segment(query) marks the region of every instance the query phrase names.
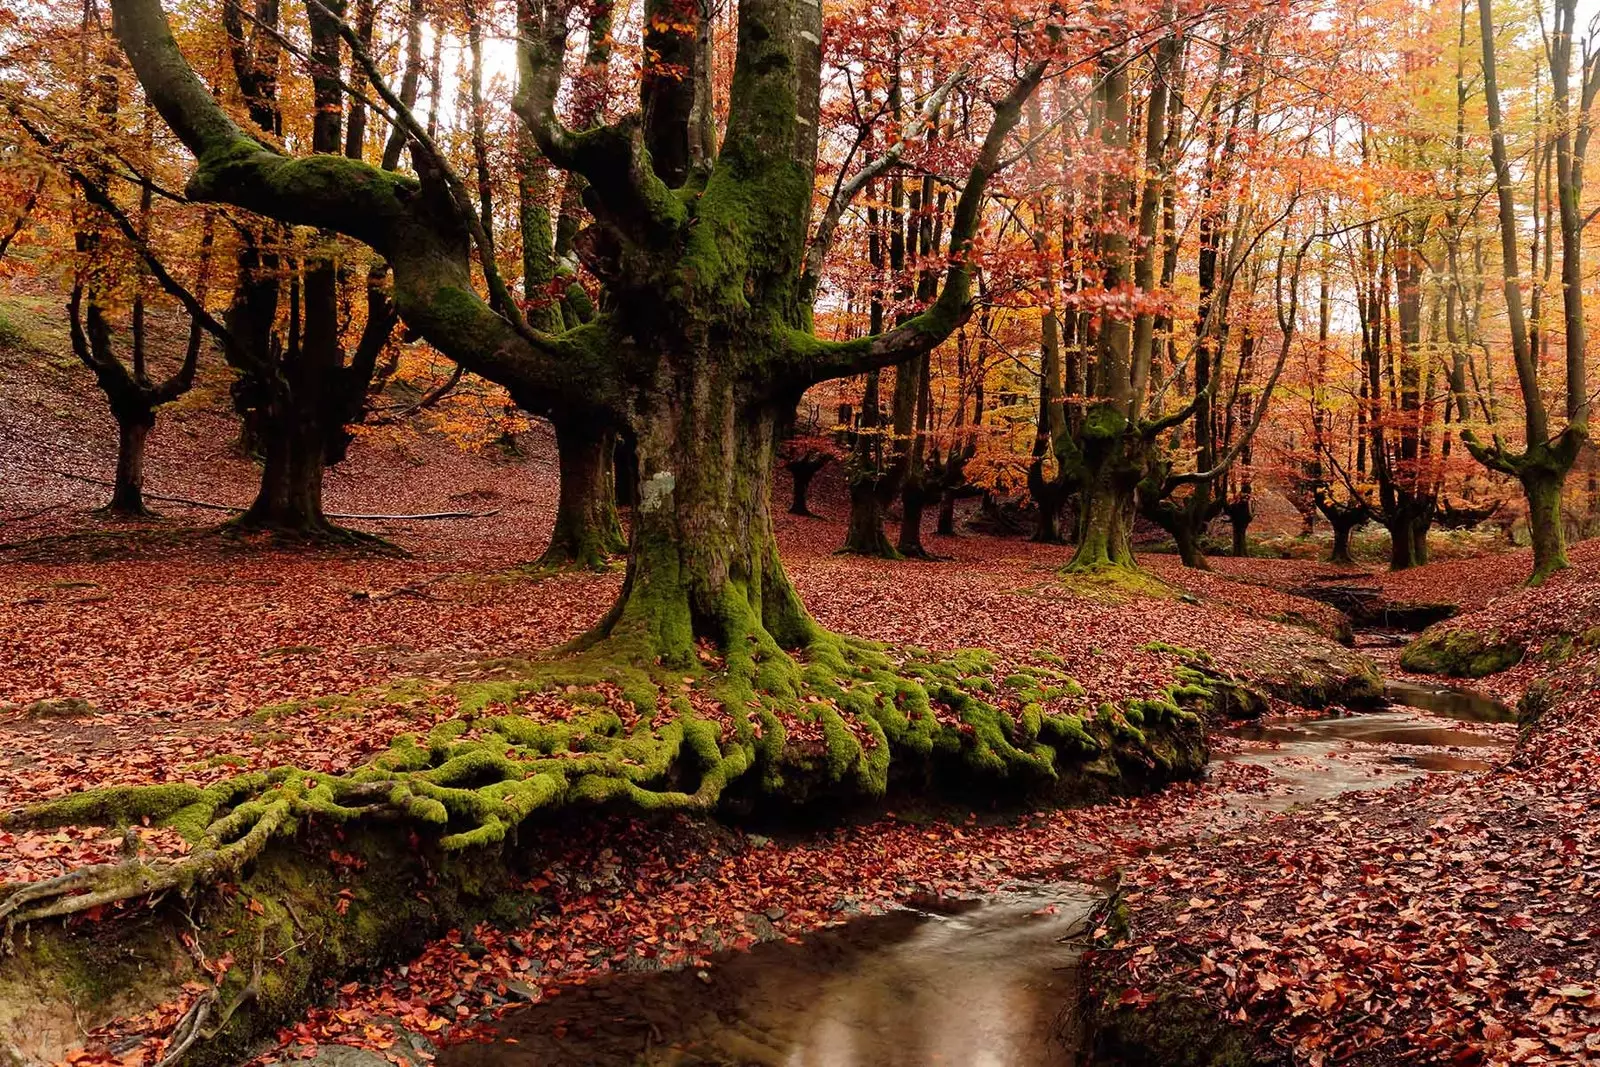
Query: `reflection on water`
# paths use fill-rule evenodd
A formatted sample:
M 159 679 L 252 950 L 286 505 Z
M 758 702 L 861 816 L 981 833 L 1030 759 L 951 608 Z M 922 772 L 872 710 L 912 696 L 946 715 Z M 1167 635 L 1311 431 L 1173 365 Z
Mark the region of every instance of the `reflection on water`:
M 747 952 L 722 954 L 705 971 L 608 976 L 506 1017 L 498 1025 L 499 1042 L 450 1048 L 440 1055 L 440 1067 L 529 1067 L 549 1065 L 756 1065 L 782 1067 L 1070 1067 L 1076 1039 L 1064 1010 L 1076 1002 L 1075 946 L 1095 899 L 1085 891 L 1051 886 L 1036 893 L 1001 897 L 955 914 L 904 911 L 853 920 L 795 943 L 771 942 Z
M 1480 693 L 1458 688 L 1396 680 L 1387 680 L 1384 687 L 1384 694 L 1390 703 L 1422 709 L 1437 715 L 1468 722 L 1514 722 L 1518 719 L 1515 709 Z
M 1384 710 L 1301 720 L 1279 720 L 1241 725 L 1222 732 L 1246 743 L 1238 750 L 1222 757 L 1227 762 L 1263 765 L 1272 771 L 1274 788 L 1261 795 L 1232 797 L 1229 804 L 1251 810 L 1276 811 L 1350 791 L 1379 788 L 1430 772 L 1470 772 L 1491 770 L 1510 743 L 1506 732 L 1452 726 L 1448 719 L 1479 724 L 1512 721 L 1516 715 L 1503 705 L 1481 695 L 1466 691 L 1389 681 L 1384 689 L 1391 706 Z M 1406 707 L 1423 709 L 1433 714 L 1417 714 Z

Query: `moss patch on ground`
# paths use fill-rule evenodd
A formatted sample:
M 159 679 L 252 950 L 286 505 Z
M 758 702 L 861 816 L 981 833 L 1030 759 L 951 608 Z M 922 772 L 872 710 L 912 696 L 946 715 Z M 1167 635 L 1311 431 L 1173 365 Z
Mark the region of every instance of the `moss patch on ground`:
M 1028 806 L 1076 804 L 1200 774 L 1208 756 L 1198 713 L 1223 697 L 1220 676 L 1186 668 L 1159 697 L 1096 705 L 1050 656 L 1004 668 L 979 649 L 940 655 L 827 636 L 781 662 L 758 647 L 725 657 L 706 647 L 699 666 L 669 671 L 596 653 L 485 664 L 486 681 L 403 685 L 394 691 L 456 711 L 423 733 L 403 734 L 366 765 L 339 775 L 287 766 L 234 774 L 213 783 L 105 787 L 39 804 L 6 817 L 5 826 L 150 824 L 174 829 L 193 846 L 187 856 L 125 862 L 0 892 L 0 914 L 16 954 L 0 958 L 0 1014 L 27 1005 L 15 1023 L 47 1029 L 41 1019 L 103 1019 L 158 1002 L 200 975 L 179 937 L 194 919 L 206 959 L 232 958 L 217 993 L 216 1011 L 238 1001 L 238 1010 L 203 1057 L 219 1063 L 304 1006 L 323 982 L 398 958 L 430 934 L 497 908 L 530 906 L 515 894 L 516 834 L 527 820 L 581 817 L 584 810 L 683 811 L 754 817 L 799 810 L 840 816 L 894 796 Z M 354 696 L 328 702 L 335 713 L 360 702 Z

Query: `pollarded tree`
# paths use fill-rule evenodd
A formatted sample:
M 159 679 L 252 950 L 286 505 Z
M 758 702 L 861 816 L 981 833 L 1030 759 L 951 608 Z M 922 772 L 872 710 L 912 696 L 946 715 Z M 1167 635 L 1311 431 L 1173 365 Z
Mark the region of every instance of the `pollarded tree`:
M 1573 37 L 1577 0 L 1558 0 L 1554 31 L 1547 36 L 1545 50 L 1551 75 L 1555 124 L 1555 167 L 1559 206 L 1565 352 L 1565 427 L 1554 432 L 1542 389 L 1538 354 L 1530 338 L 1521 289 L 1520 225 L 1501 107 L 1491 0 L 1479 0 L 1484 92 L 1491 135 L 1491 155 L 1496 179 L 1505 301 L 1512 353 L 1524 406 L 1524 448 L 1518 453 L 1497 437 L 1487 445 L 1465 430 L 1461 437 L 1474 457 L 1490 469 L 1517 477 L 1525 493 L 1534 554 L 1530 584 L 1539 584 L 1553 572 L 1567 567 L 1561 504 L 1564 482 L 1587 440 L 1590 400 L 1587 389 L 1586 330 L 1581 263 L 1583 220 L 1581 200 L 1587 147 L 1593 132 L 1591 112 L 1600 90 L 1600 51 L 1594 50 L 1593 38 L 1584 40 L 1579 68 L 1576 107 L 1573 100 Z
M 809 300 L 827 247 L 806 248 L 817 150 L 822 14 L 816 0 L 747 0 L 739 10 L 737 51 L 725 134 L 714 158 L 691 132 L 697 51 L 685 41 L 647 49 L 639 112 L 591 129 L 569 130 L 554 114 L 569 23 L 566 5 L 526 16 L 518 34 L 521 72 L 517 111 L 550 164 L 582 176 L 594 222 L 577 240 L 578 253 L 611 294 L 610 305 L 590 322 L 557 334 L 531 327 L 501 281 L 464 185 L 404 108 L 395 113 L 416 143 L 417 179 L 339 155 L 291 156 L 242 131 L 195 74 L 177 46 L 159 0 L 114 0 L 117 32 L 151 103 L 199 160 L 188 189 L 194 198 L 231 203 L 284 222 L 326 228 L 370 244 L 393 268 L 395 304 L 408 325 L 453 359 L 508 388 L 520 404 L 534 410 L 560 405 L 599 413 L 629 429 L 637 444 L 640 487 L 624 591 L 590 638 L 644 662 L 693 665 L 701 638 L 737 661 L 772 660 L 821 636 L 779 563 L 770 514 L 774 427 L 809 384 L 902 362 L 942 341 L 968 313 L 968 250 L 978 229 L 984 190 L 1024 102 L 1044 74 L 1045 61 L 1024 54 L 1050 37 L 1040 29 L 1018 30 L 1001 63 L 1013 68 L 953 212 L 945 286 L 928 309 L 884 333 L 836 343 L 812 334 Z M 698 32 L 698 6 L 649 0 L 645 22 L 691 40 Z M 344 40 L 391 108 L 398 104 L 348 26 Z M 476 243 L 491 296 L 486 302 L 474 289 L 468 260 Z

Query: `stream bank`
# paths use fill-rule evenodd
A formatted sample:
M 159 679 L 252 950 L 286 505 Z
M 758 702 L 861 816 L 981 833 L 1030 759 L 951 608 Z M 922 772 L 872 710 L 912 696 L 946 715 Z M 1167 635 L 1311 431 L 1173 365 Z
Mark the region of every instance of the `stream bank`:
M 1024 1067 L 1272 1063 L 1267 1051 L 1176 997 L 1123 1013 L 1087 1009 L 1079 963 L 1091 943 L 1115 938 L 1116 920 L 1103 886 L 1068 880 L 1024 882 L 979 899 L 939 900 L 845 920 L 799 938 L 716 954 L 698 965 L 660 974 L 605 974 L 533 1005 L 513 1008 L 480 1030 L 477 1041 L 439 1050 L 440 1067 L 767 1065 L 771 1067 L 918 1067 L 940 1063 Z M 1432 772 L 1473 772 L 1487 767 L 1509 746 L 1508 709 L 1472 695 L 1395 688 L 1390 706 L 1379 710 L 1241 725 L 1217 733 L 1217 776 L 1237 783 L 1219 790 L 1207 821 L 1175 828 L 1156 848 L 1168 849 L 1302 805 L 1350 791 L 1380 789 Z M 1413 701 L 1445 707 L 1459 719 L 1419 710 Z M 378 1067 L 333 1062 L 326 1067 Z

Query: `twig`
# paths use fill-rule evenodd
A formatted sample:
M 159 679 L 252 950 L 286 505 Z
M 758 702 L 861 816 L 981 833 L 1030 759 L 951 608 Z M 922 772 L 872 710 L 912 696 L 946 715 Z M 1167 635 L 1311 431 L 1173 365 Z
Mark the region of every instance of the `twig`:
M 213 988 L 201 994 L 180 1020 L 174 1030 L 166 1052 L 154 1067 L 173 1067 L 202 1036 L 202 1029 L 217 998 L 217 991 Z

